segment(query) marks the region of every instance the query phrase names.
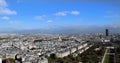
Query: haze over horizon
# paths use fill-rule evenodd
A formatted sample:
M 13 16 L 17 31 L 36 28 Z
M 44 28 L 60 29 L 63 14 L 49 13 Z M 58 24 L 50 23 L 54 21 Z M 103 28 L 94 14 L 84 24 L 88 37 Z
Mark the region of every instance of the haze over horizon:
M 120 1 L 118 0 L 96 0 L 74 0 L 0 0 L 0 32 L 16 32 L 31 31 L 43 33 L 75 33 L 92 32 L 101 32 L 106 28 L 107 28 L 114 31 L 111 32 L 116 32 L 116 33 L 120 32 Z

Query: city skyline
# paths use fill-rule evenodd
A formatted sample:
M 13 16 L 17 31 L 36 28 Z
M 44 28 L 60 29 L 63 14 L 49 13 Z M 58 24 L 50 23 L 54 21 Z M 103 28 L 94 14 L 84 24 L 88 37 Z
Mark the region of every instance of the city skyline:
M 120 21 L 120 10 L 119 3 L 120 1 L 117 0 L 113 1 L 112 0 L 108 1 L 109 0 L 101 1 L 95 1 L 93 0 L 89 1 L 85 0 L 84 2 L 83 0 L 77 1 L 79 0 L 71 1 L 66 0 L 64 1 L 60 0 L 54 1 L 44 0 L 46 1 L 40 0 L 29 0 L 31 1 L 25 0 L 26 1 L 22 0 L 0 0 L 0 27 L 1 31 L 6 31 L 31 30 L 50 30 L 52 33 L 52 31 L 57 29 L 57 31 L 58 31 L 64 28 L 63 33 L 66 29 L 68 31 L 73 30 L 71 29 L 76 30 L 79 28 L 81 28 L 77 31 L 80 32 L 80 30 L 89 29 L 95 29 L 99 28 L 103 29 L 108 28 L 112 28 L 119 29 L 120 27 L 119 25 Z

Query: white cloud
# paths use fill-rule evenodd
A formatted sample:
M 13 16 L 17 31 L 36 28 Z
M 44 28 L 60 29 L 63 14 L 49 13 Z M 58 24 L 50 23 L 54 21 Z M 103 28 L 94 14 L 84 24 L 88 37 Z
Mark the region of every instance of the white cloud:
M 44 20 L 45 15 L 41 15 L 43 16 L 35 16 L 34 19 L 37 20 Z
M 74 15 L 79 15 L 81 13 L 78 11 L 72 11 L 71 14 Z
M 111 18 L 113 16 L 104 16 L 104 18 Z
M 22 1 L 20 0 L 16 0 L 17 3 L 20 3 Z
M 9 21 L 9 24 L 18 24 L 18 21 L 14 20 L 13 21 Z
M 106 11 L 106 13 L 110 14 L 114 12 L 112 11 Z
M 68 12 L 69 11 L 61 11 L 63 12 L 58 12 L 53 15 L 60 16 L 66 16 Z
M 49 23 L 53 22 L 53 20 L 48 20 L 47 23 Z
M 10 18 L 6 16 L 3 16 L 2 19 L 5 20 L 9 20 Z
M 69 14 L 75 15 L 79 15 L 81 13 L 78 11 L 60 11 L 62 12 L 58 12 L 53 15 L 60 16 L 67 16 Z
M 114 25 L 110 25 L 115 28 L 119 28 L 120 26 L 120 24 L 112 24 Z
M 18 13 L 16 11 L 12 10 L 9 9 L 7 4 L 6 1 L 7 0 L 0 0 L 0 15 L 4 16 L 11 15 L 16 15 Z
M 3 16 L 8 15 L 16 15 L 17 14 L 16 11 L 13 11 L 7 8 L 0 8 L 0 15 L 5 15 Z
M 7 4 L 5 0 L 0 0 L 0 7 L 7 7 Z
M 42 20 L 43 19 L 42 16 L 35 16 L 35 19 L 38 20 Z
M 103 17 L 105 18 L 120 18 L 120 15 L 116 15 L 118 14 L 114 15 L 107 15 Z

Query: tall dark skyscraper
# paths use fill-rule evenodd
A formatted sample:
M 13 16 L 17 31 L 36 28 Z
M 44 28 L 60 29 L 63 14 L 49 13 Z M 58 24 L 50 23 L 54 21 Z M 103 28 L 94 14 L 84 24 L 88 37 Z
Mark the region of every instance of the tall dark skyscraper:
M 106 32 L 106 36 L 110 35 L 109 34 L 109 30 L 107 29 L 104 31 Z

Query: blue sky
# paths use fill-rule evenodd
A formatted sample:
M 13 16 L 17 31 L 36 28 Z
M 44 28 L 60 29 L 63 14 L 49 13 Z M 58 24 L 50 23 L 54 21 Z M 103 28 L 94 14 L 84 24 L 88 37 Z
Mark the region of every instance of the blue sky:
M 57 0 L 59 1 L 54 1 L 44 0 L 46 1 L 40 0 L 0 0 L 0 29 L 4 30 L 5 29 L 38 29 L 43 28 L 45 29 L 59 27 L 68 26 L 66 27 L 79 26 L 107 26 L 105 25 L 119 26 L 120 20 L 120 8 L 117 0 L 113 2 L 111 0 L 111 2 L 107 0 L 101 1 L 82 1 L 78 0 L 72 1 L 65 0 L 67 1 L 63 1 Z

